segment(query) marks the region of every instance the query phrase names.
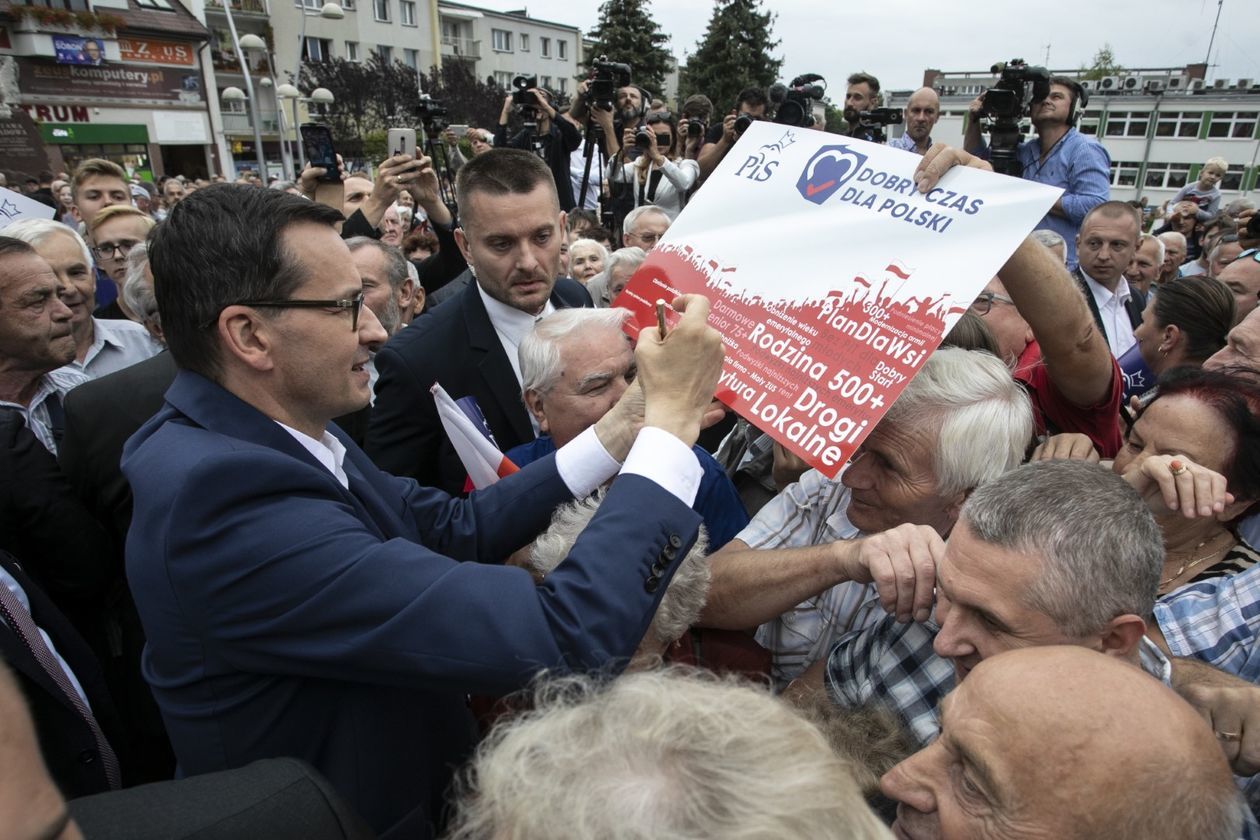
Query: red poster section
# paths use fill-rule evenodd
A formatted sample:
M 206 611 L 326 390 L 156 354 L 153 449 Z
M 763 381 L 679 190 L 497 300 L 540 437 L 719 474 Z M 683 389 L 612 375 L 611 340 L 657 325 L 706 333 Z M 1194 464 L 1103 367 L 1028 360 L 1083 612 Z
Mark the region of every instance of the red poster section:
M 725 361 L 717 394 L 720 400 L 827 476 L 834 477 L 943 338 L 946 320 L 967 308 L 944 297 L 921 296 L 914 293 L 914 268 L 894 261 L 837 284 L 846 288 L 800 304 L 783 305 L 733 293 L 732 269 L 723 265 L 719 255 L 697 253 L 691 246 L 662 245 L 654 249 L 615 304 L 635 314 L 627 330 L 633 333 L 656 325 L 655 300 L 671 301 L 680 294 L 702 294 L 711 301 L 710 324 L 724 335 Z M 671 308 L 667 312 L 671 325 L 679 317 Z

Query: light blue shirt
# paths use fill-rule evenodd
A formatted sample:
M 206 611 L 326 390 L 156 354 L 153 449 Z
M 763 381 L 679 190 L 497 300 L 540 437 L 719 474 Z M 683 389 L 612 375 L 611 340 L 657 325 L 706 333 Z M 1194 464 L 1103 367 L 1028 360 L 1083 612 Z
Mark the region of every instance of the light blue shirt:
M 163 350 L 162 346 L 155 341 L 144 327 L 132 321 L 126 320 L 93 318 L 93 342 L 82 362 L 76 360 L 60 369 L 78 371 L 93 380 L 148 359 Z
M 1075 239 L 1083 220 L 1091 209 L 1110 199 L 1110 156 L 1096 139 L 1070 128 L 1051 150 L 1042 163 L 1040 141 L 1035 138 L 1021 144 L 1017 150 L 1017 158 L 1023 169 L 1022 178 L 1064 189 L 1060 204 L 1067 218 L 1047 213 L 1035 228 L 1053 230 L 1064 238 L 1067 248 L 1067 266 L 1070 272 L 1077 267 Z
M 894 148 L 917 153 L 917 147 L 915 142 L 906 132 L 900 136 L 889 140 L 886 145 L 890 148 Z M 926 143 L 927 148 L 930 148 L 933 142 L 930 136 Z

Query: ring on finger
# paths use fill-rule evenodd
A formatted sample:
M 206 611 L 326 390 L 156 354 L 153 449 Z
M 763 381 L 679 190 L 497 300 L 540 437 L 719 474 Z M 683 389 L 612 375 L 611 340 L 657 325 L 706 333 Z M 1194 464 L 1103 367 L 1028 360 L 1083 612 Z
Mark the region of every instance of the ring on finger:
M 1179 476 L 1189 470 L 1180 460 L 1175 459 L 1169 462 L 1170 473 L 1174 476 Z

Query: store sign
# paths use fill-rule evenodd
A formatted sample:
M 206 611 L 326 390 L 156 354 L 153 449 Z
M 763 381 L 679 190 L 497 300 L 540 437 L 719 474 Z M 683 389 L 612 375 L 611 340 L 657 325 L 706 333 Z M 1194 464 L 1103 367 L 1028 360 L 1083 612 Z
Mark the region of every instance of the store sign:
M 120 37 L 118 41 L 121 58 L 124 62 L 163 64 L 172 64 L 190 66 L 195 64 L 195 46 L 191 44 L 155 40 Z
M 200 74 L 161 68 L 138 67 L 130 65 L 83 66 L 67 65 L 27 58 L 18 58 L 18 87 L 26 97 L 52 97 L 84 99 L 95 99 L 196 104 L 202 103 Z
M 23 110 L 14 108 L 8 118 L 0 118 L 0 164 L 2 168 L 30 172 L 36 172 L 49 167 L 49 163 L 40 130 Z
M 58 64 L 97 66 L 104 64 L 104 43 L 101 39 L 54 35 L 53 40 L 55 59 Z
M 70 122 L 81 123 L 91 122 L 90 110 L 87 106 L 79 105 L 61 105 L 23 104 L 19 106 L 33 119 L 39 122 L 49 122 L 66 123 Z

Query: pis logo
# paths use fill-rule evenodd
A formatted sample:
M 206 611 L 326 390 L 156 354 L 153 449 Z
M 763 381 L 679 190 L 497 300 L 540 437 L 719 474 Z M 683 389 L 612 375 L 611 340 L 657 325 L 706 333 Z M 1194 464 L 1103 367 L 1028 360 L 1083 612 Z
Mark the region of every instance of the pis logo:
M 797 189 L 806 200 L 821 205 L 858 172 L 867 159 L 866 155 L 850 150 L 846 145 L 833 145 L 821 148 L 808 161 L 797 184 Z

